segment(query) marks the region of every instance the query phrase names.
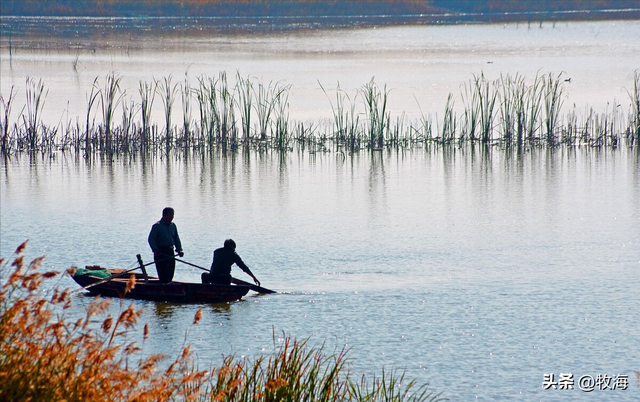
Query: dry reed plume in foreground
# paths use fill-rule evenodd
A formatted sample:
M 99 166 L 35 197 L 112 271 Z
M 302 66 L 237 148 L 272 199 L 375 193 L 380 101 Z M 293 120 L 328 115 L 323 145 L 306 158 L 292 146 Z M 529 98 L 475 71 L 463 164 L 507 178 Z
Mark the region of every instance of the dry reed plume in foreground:
M 426 385 L 418 386 L 412 381 L 406 381 L 403 374 L 381 372 L 381 377 L 368 381 L 364 376 L 358 381 L 351 381 L 345 350 L 333 355 L 326 355 L 321 347 L 309 347 L 306 340 L 301 342 L 287 337 L 272 356 L 251 361 L 247 359 L 238 360 L 231 356 L 225 358 L 222 367 L 203 372 L 194 367 L 189 346 L 184 346 L 179 356 L 165 369 L 160 369 L 159 363 L 166 360 L 166 356 L 155 354 L 144 356 L 142 347 L 132 340 L 141 310 L 121 304 L 117 318 L 108 313 L 109 301 L 97 297 L 85 308 L 84 317 L 69 319 L 73 301 L 68 289 L 44 290 L 42 284 L 60 273 L 39 271 L 44 258 L 37 258 L 27 265 L 23 255 L 27 241 L 16 249 L 12 262 L 0 258 L 0 401 L 293 401 L 443 401 L 440 395 L 429 392 Z M 145 324 L 142 336 L 143 345 L 150 332 Z M 194 324 L 198 323 L 203 313 L 199 309 L 194 318 Z

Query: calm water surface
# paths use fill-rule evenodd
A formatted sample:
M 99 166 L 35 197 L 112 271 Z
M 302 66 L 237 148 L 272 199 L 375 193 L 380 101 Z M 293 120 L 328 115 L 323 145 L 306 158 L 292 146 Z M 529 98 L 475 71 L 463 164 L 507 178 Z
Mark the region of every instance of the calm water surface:
M 527 152 L 519 156 L 469 149 L 410 150 L 369 154 L 252 153 L 84 159 L 71 154 L 19 156 L 0 162 L 0 244 L 4 258 L 23 240 L 30 239 L 29 257 L 47 255 L 46 266 L 62 271 L 72 266 L 134 267 L 136 253 L 151 261 L 146 236 L 165 205 L 173 206 L 188 262 L 209 266 L 213 249 L 232 236 L 238 244 L 238 251 L 266 287 L 280 291 L 278 295 L 252 296 L 231 305 L 183 305 L 137 302 L 152 330 L 148 348 L 175 356 L 187 335 L 202 369 L 219 363 L 223 355 L 254 356 L 270 353 L 282 333 L 339 349 L 347 345 L 355 373 L 378 374 L 382 368 L 404 370 L 455 400 L 638 401 L 640 397 L 633 370 L 640 371 L 640 157 L 636 150 L 602 150 L 586 149 Z M 177 78 L 235 70 L 292 85 L 291 109 L 296 118 L 330 118 L 330 106 L 317 81 L 354 91 L 372 77 L 393 89 L 392 109 L 417 115 L 416 97 L 424 111 L 436 113 L 472 74 L 519 73 L 531 78 L 539 71 L 564 71 L 573 78 L 567 91 L 571 101 L 604 108 L 614 97 L 623 101 L 638 63 L 638 44 L 629 38 L 640 36 L 640 23 L 632 22 L 578 24 L 484 26 L 410 27 L 280 34 L 262 37 L 216 37 L 140 43 L 134 50 L 103 48 L 81 54 L 78 72 L 72 70 L 75 50 L 17 50 L 9 63 L 7 47 L 1 47 L 2 95 L 13 85 L 23 88 L 25 76 L 43 78 L 50 89 L 44 119 L 53 125 L 64 116 L 82 115 L 93 78 L 116 71 L 124 76 L 123 86 L 135 95 L 139 81 L 172 74 Z M 629 375 L 627 391 L 542 390 L 544 374 L 570 372 L 575 376 Z M 176 279 L 198 282 L 201 270 L 179 264 Z M 192 327 L 193 314 L 204 306 L 202 324 Z M 92 300 L 80 294 L 75 297 L 80 306 Z M 76 286 L 67 276 L 58 284 Z

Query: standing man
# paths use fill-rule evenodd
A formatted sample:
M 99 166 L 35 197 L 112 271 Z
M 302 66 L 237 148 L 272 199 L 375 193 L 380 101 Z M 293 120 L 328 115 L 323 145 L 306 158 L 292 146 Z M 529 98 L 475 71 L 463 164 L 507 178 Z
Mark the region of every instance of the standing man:
M 172 221 L 174 217 L 174 208 L 168 207 L 163 209 L 162 218 L 152 226 L 148 239 L 148 242 L 154 254 L 154 260 L 160 283 L 170 283 L 173 278 L 175 270 L 174 247 L 180 258 L 184 255 L 178 234 L 176 225 Z

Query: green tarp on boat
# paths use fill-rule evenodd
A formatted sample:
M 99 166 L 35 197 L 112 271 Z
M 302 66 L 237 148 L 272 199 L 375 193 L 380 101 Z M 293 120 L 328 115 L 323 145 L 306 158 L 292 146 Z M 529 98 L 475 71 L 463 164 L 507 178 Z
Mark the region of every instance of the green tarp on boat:
M 89 275 L 95 276 L 101 278 L 107 278 L 111 276 L 111 275 L 108 270 L 103 268 L 97 269 L 90 269 L 78 268 L 74 274 L 74 276 Z

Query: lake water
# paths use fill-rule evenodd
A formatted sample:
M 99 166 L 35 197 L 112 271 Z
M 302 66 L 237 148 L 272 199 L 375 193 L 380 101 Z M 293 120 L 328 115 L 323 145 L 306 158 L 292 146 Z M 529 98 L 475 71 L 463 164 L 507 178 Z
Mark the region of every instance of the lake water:
M 465 147 L 356 153 L 263 152 L 162 155 L 154 157 L 85 158 L 72 154 L 18 155 L 0 162 L 0 245 L 5 258 L 24 240 L 29 239 L 29 257 L 46 255 L 46 267 L 62 271 L 72 266 L 134 267 L 136 254 L 152 260 L 145 237 L 165 206 L 173 206 L 187 261 L 208 267 L 214 249 L 230 236 L 238 242 L 238 251 L 265 286 L 281 293 L 267 296 L 248 296 L 242 301 L 222 306 L 134 302 L 146 310 L 142 321 L 150 324 L 149 348 L 175 356 L 187 335 L 202 369 L 221 362 L 221 355 L 258 356 L 273 351 L 273 333 L 290 335 L 333 350 L 347 345 L 354 373 L 372 374 L 398 368 L 453 400 L 638 401 L 640 392 L 633 373 L 640 370 L 640 157 L 637 149 L 599 149 L 584 148 L 528 151 L 520 155 Z M 569 101 L 604 109 L 614 97 L 623 103 L 639 63 L 640 22 L 607 22 L 546 25 L 417 26 L 354 30 L 288 32 L 259 36 L 174 37 L 166 41 L 141 40 L 132 50 L 105 46 L 81 56 L 78 71 L 72 69 L 75 51 L 52 47 L 40 50 L 16 47 L 10 59 L 5 45 L 1 48 L 2 95 L 14 84 L 23 92 L 25 76 L 42 78 L 50 89 L 43 118 L 51 125 L 68 116 L 83 115 L 92 80 L 113 70 L 124 76 L 123 87 L 135 93 L 139 81 L 172 74 L 177 77 L 235 71 L 292 85 L 291 112 L 296 119 L 331 118 L 329 104 L 317 81 L 355 91 L 372 77 L 393 89 L 392 109 L 412 115 L 442 110 L 448 92 L 455 92 L 473 74 L 520 74 L 531 78 L 539 71 L 564 72 L 573 79 L 567 86 Z M 628 375 L 629 389 L 580 391 L 578 377 Z M 576 382 L 574 390 L 545 390 L 542 386 L 545 374 L 572 373 Z M 202 271 L 179 263 L 175 278 L 197 282 Z M 204 306 L 203 322 L 191 327 L 194 313 Z M 78 293 L 75 299 L 81 307 L 92 299 Z M 57 283 L 75 287 L 67 276 Z

